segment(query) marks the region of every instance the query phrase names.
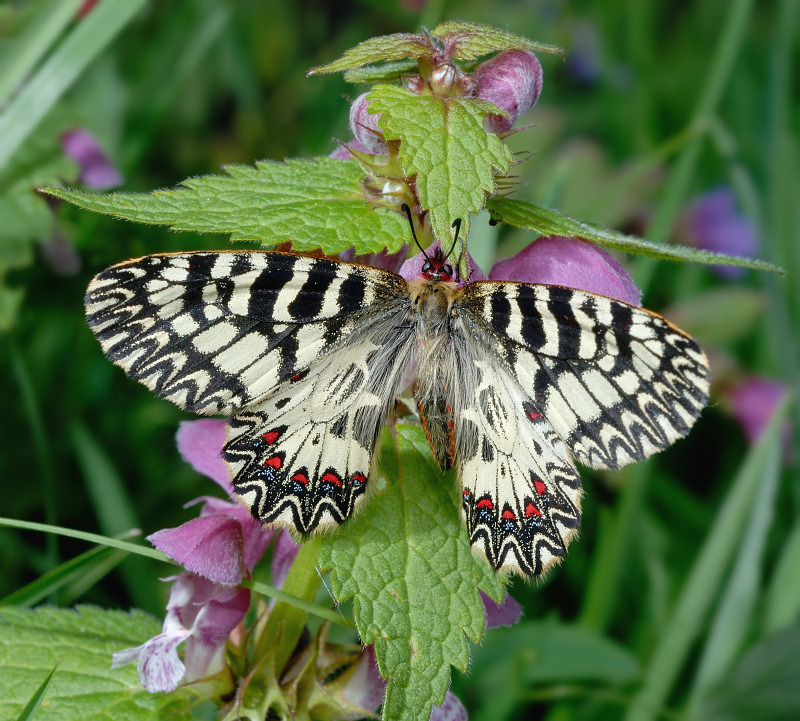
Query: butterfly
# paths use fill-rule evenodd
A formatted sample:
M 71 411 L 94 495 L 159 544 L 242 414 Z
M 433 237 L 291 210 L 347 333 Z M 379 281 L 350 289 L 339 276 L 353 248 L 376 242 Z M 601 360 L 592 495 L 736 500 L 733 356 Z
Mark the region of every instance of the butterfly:
M 435 459 L 442 470 L 457 468 L 464 518 L 471 543 L 494 568 L 523 575 L 541 574 L 561 559 L 580 525 L 582 489 L 576 463 L 611 470 L 661 451 L 689 431 L 708 399 L 709 375 L 707 359 L 695 341 L 659 315 L 601 295 L 564 287 L 488 281 L 459 284 L 441 248 L 426 260 L 419 278 L 411 281 L 381 268 L 281 252 L 257 251 L 195 252 L 151 255 L 112 266 L 93 278 L 86 295 L 86 318 L 108 358 L 160 396 L 191 412 L 231 417 L 223 454 L 237 496 L 260 522 L 287 527 L 303 534 L 345 522 L 365 499 L 379 435 L 410 368 L 417 370 L 412 393 Z

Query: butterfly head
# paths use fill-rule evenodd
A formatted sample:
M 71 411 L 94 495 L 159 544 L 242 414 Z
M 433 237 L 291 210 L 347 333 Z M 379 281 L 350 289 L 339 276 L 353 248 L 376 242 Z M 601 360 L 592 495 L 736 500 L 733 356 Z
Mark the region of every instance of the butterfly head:
M 420 249 L 426 260 L 421 268 L 420 277 L 426 280 L 449 282 L 454 282 L 454 267 L 447 260 L 455 249 L 461 224 L 461 219 L 456 219 L 453 224 L 455 231 L 453 244 L 449 252 L 445 255 L 442 250 L 441 246 L 437 244 L 432 257 L 427 255 L 418 240 L 414 229 L 414 225 L 409 206 L 404 203 L 401 207 L 408 218 L 412 235 L 416 244 Z
M 454 270 L 451 264 L 449 263 L 440 246 L 437 246 L 432 257 L 427 257 L 421 269 L 421 277 L 427 280 L 432 280 L 449 282 L 453 281 Z

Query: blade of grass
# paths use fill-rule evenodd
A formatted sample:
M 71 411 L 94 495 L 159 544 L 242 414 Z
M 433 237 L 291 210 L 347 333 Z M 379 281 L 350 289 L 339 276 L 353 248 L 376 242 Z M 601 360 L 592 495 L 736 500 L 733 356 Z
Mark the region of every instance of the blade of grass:
M 79 578 L 97 566 L 102 565 L 106 573 L 129 554 L 122 551 L 104 546 L 98 546 L 63 563 L 56 568 L 49 571 L 30 583 L 16 590 L 0 600 L 0 605 L 13 605 L 31 607 L 75 580 Z M 129 532 L 129 536 L 135 535 Z
M 17 718 L 17 721 L 30 721 L 34 718 L 37 711 L 48 690 L 52 680 L 58 667 L 58 661 L 53 668 L 36 690 L 22 711 Z
M 117 549 L 179 567 L 175 562 L 158 550 L 117 539 L 72 529 L 4 517 L 0 517 L 0 526 L 52 533 Z M 333 610 L 313 604 L 288 592 L 279 590 L 267 584 L 246 579 L 239 585 L 249 588 L 263 595 L 274 598 L 307 613 L 311 613 L 332 622 L 352 628 L 352 622 Z M 315 546 L 311 555 L 315 557 L 317 551 Z
M 782 550 L 774 571 L 766 596 L 762 635 L 767 636 L 787 628 L 795 623 L 800 613 L 800 575 L 797 571 L 800 566 L 800 519 L 796 519 L 794 526 L 788 538 L 783 544 Z
M 740 469 L 689 574 L 667 626 L 663 630 L 645 674 L 644 682 L 627 713 L 625 721 L 651 721 L 660 714 L 668 696 L 685 662 L 691 646 L 697 637 L 713 600 L 717 595 L 752 507 L 765 471 L 781 442 L 781 430 L 789 409 L 789 399 L 785 398 L 776 410 L 760 440 L 751 448 Z
M 726 6 L 727 14 L 713 55 L 708 73 L 698 96 L 694 111 L 688 125 L 694 132 L 679 155 L 671 170 L 647 234 L 647 239 L 657 243 L 666 243 L 675 217 L 688 192 L 710 120 L 716 113 L 746 33 L 748 19 L 752 11 L 753 0 L 735 0 Z M 634 279 L 645 295 L 653 278 L 656 265 L 650 258 L 637 263 Z
M 4 104 L 11 94 L 28 76 L 67 26 L 75 17 L 83 0 L 38 0 L 23 10 L 26 15 L 19 33 L 15 38 L 6 38 L 6 43 L 0 55 L 0 108 Z
M 753 614 L 763 574 L 764 552 L 774 513 L 774 507 L 780 479 L 782 443 L 778 442 L 771 445 L 765 459 L 756 501 L 753 505 L 747 521 L 747 532 L 741 535 L 739 550 L 733 564 L 733 570 L 723 591 L 695 676 L 688 704 L 690 712 L 698 717 L 704 695 L 728 670 L 736 659 L 753 627 Z
M 52 463 L 52 456 L 47 447 L 44 423 L 31 379 L 23 356 L 12 339 L 9 345 L 11 366 L 19 389 L 26 418 L 30 428 L 33 450 L 41 479 L 45 522 L 54 525 L 57 521 L 54 475 Z M 55 567 L 58 562 L 58 545 L 56 536 L 49 536 L 46 540 L 46 567 Z
M 4 166 L 15 151 L 37 127 L 40 122 L 63 94 L 106 46 L 133 18 L 147 4 L 146 0 L 106 0 L 97 5 L 89 15 L 76 24 L 56 49 L 0 114 L 0 167 Z

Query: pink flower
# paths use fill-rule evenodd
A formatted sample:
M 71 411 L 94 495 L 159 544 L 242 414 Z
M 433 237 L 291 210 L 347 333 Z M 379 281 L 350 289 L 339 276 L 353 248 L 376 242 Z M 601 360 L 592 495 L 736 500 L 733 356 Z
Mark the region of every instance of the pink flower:
M 171 591 L 162 633 L 138 647 L 113 653 L 112 669 L 137 661 L 139 679 L 146 690 L 152 693 L 174 690 L 184 678 L 189 682 L 220 672 L 225 668 L 224 658 L 226 642 L 230 633 L 244 617 L 250 605 L 250 593 L 248 589 L 222 586 L 190 573 L 181 573 L 175 580 Z M 178 657 L 177 648 L 180 643 L 186 643 L 186 665 Z
M 728 188 L 719 188 L 697 198 L 688 208 L 679 224 L 679 232 L 690 245 L 713 252 L 742 257 L 750 257 L 755 254 L 758 244 L 758 239 L 754 228 L 748 219 L 736 211 L 734 196 Z M 712 266 L 719 275 L 729 278 L 735 278 L 744 274 L 744 269 L 736 266 Z
M 224 670 L 225 650 L 229 635 L 245 616 L 250 604 L 250 590 L 236 586 L 250 573 L 275 535 L 274 529 L 264 529 L 243 506 L 214 497 L 204 497 L 189 504 L 203 503 L 200 516 L 174 528 L 158 531 L 147 538 L 158 548 L 188 569 L 174 578 L 162 633 L 138 647 L 114 653 L 112 668 L 137 661 L 140 681 L 149 692 L 174 690 L 184 678 L 190 682 Z M 199 420 L 181 423 L 177 435 L 178 447 L 185 459 L 197 470 L 213 479 L 228 493 L 232 493 L 228 472 L 221 457 L 226 435 L 225 422 L 213 420 Z M 274 586 L 281 586 L 299 548 L 286 531 L 277 533 L 272 564 Z M 177 648 L 185 642 L 185 665 L 179 658 Z
M 351 149 L 357 152 L 366 153 L 370 153 L 370 151 L 355 138 L 347 143 L 341 144 L 328 156 L 335 159 L 351 159 L 353 156 L 348 149 Z
M 61 143 L 64 153 L 77 162 L 80 168 L 80 173 L 77 181 L 93 189 L 104 190 L 120 185 L 123 177 L 109 159 L 93 135 L 84 129 L 79 128 L 65 133 L 61 137 Z
M 378 124 L 379 114 L 374 114 L 369 111 L 368 93 L 363 93 L 354 100 L 350 108 L 350 127 L 356 139 L 372 154 L 382 154 L 388 151 L 384 137 Z
M 749 377 L 740 383 L 729 388 L 727 394 L 732 413 L 743 429 L 750 444 L 755 444 L 760 438 L 773 415 L 779 403 L 788 390 L 784 385 L 776 381 L 757 377 Z
M 565 286 L 600 294 L 637 306 L 641 303 L 641 292 L 621 264 L 601 248 L 584 240 L 559 236 L 551 236 L 536 240 L 515 256 L 496 262 L 490 273 L 490 279 Z
M 510 117 L 495 115 L 487 116 L 484 125 L 489 132 L 504 133 L 509 131 L 521 115 L 531 109 L 538 99 L 542 87 L 543 77 L 541 65 L 533 52 L 522 50 L 510 50 L 501 53 L 478 66 L 475 75 L 476 86 L 475 95 L 479 98 L 490 102 L 509 113 Z

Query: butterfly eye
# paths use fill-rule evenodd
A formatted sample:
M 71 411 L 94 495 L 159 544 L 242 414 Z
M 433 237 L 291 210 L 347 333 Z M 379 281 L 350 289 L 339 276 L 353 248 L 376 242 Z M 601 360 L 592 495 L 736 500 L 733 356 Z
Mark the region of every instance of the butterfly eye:
M 432 265 L 430 261 L 426 261 L 423 265 L 421 271 L 423 273 L 425 273 L 431 271 L 432 267 Z
M 453 269 L 451 265 L 449 264 L 445 264 L 442 268 L 442 273 L 448 277 L 452 277 L 453 273 Z

